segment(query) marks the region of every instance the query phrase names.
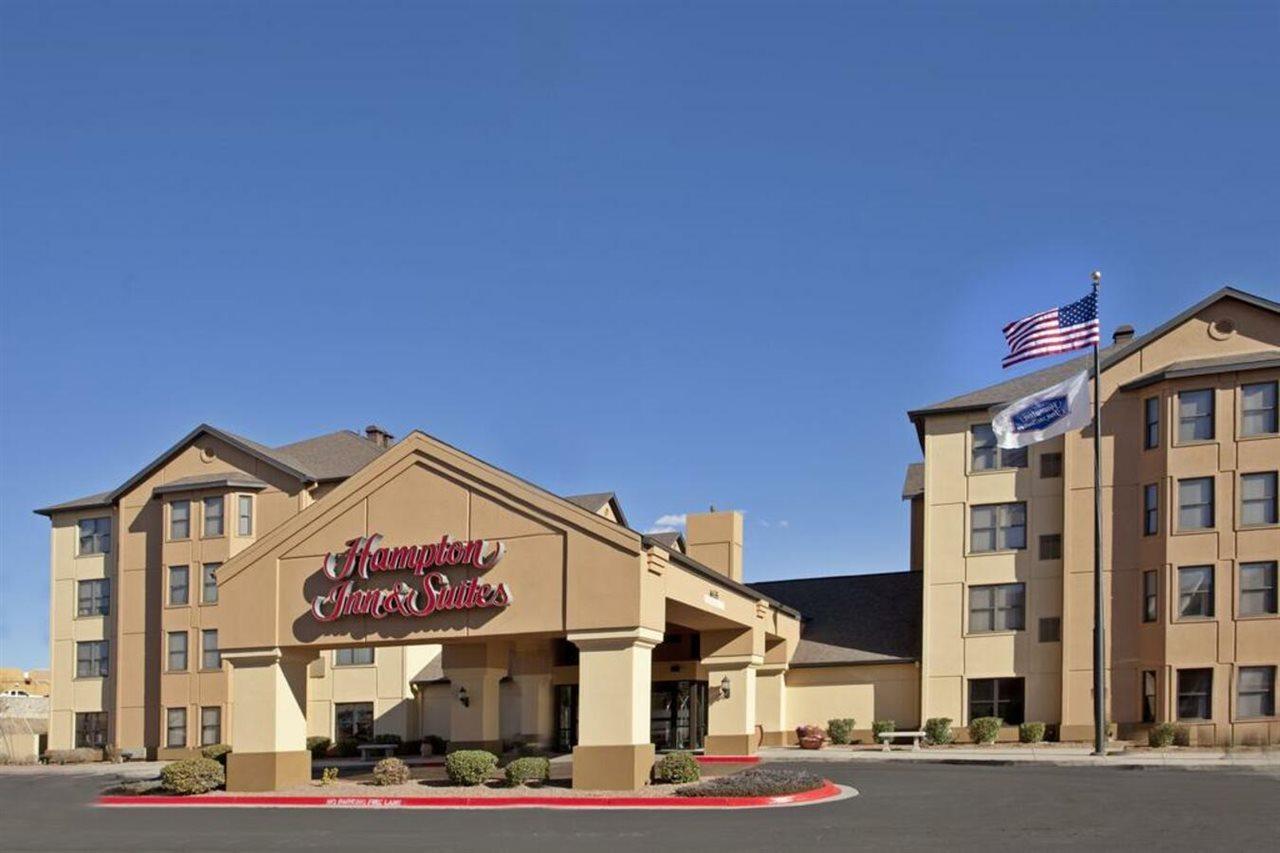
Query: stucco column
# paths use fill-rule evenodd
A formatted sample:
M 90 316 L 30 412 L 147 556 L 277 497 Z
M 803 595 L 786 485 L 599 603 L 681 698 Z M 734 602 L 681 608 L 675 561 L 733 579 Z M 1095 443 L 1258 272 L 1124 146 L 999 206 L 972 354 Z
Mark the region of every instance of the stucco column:
M 783 746 L 789 742 L 789 727 L 787 719 L 785 675 L 787 667 L 783 664 L 765 663 L 756 670 L 756 721 L 763 729 L 765 746 Z
M 272 649 L 226 652 L 222 658 L 230 664 L 231 745 L 233 750 L 227 761 L 227 791 L 267 791 L 308 783 L 311 775 L 311 756 L 306 747 L 307 668 L 315 652 Z
M 523 741 L 543 747 L 549 746 L 554 738 L 553 698 L 551 669 L 552 663 L 552 649 L 550 640 L 516 642 L 512 658 L 511 674 L 519 699 L 518 737 Z
M 708 733 L 703 747 L 706 755 L 750 755 L 755 753 L 757 744 L 756 721 L 757 687 L 757 670 L 764 660 L 761 655 L 744 655 L 703 660 L 708 680 Z
M 442 654 L 443 673 L 450 683 L 450 718 L 449 751 L 464 749 L 482 749 L 501 754 L 499 681 L 507 674 L 507 646 L 497 643 L 473 643 L 456 645 L 445 645 Z
M 635 790 L 647 784 L 655 752 L 650 737 L 652 650 L 662 639 L 662 632 L 647 628 L 571 633 L 567 638 L 579 648 L 579 720 L 578 743 L 573 752 L 573 783 L 575 788 L 588 789 Z

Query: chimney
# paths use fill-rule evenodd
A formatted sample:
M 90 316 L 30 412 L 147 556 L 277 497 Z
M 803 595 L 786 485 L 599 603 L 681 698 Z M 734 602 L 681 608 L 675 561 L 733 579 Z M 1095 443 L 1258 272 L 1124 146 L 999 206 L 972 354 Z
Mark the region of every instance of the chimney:
M 1127 343 L 1134 338 L 1135 331 L 1132 325 L 1125 324 L 1116 328 L 1113 333 L 1113 344 L 1118 345 Z
M 739 511 L 717 511 L 713 509 L 705 513 L 689 513 L 686 518 L 686 553 L 694 559 L 735 581 L 742 582 L 743 516 Z
M 391 445 L 394 436 L 383 428 L 375 424 L 371 424 L 365 427 L 365 437 L 380 447 L 385 448 Z

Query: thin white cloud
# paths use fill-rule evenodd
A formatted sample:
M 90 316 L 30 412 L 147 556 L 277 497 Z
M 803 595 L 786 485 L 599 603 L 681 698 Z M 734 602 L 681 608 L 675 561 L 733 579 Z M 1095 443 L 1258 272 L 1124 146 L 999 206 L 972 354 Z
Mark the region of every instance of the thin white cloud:
M 788 520 L 781 520 L 778 522 L 778 526 L 783 528 L 787 528 L 790 524 Z
M 657 518 L 647 533 L 662 533 L 681 532 L 686 524 L 687 514 L 666 514 Z

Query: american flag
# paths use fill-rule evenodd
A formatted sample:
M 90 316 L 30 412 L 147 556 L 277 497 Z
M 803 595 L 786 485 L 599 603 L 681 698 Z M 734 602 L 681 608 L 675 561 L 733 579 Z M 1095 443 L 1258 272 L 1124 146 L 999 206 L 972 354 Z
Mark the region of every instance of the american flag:
M 1097 310 L 1097 294 L 1093 293 L 1066 306 L 1038 313 L 1010 323 L 1002 330 L 1011 351 L 1001 361 L 1005 368 L 1033 358 L 1081 349 L 1098 343 L 1100 339 L 1100 328 Z

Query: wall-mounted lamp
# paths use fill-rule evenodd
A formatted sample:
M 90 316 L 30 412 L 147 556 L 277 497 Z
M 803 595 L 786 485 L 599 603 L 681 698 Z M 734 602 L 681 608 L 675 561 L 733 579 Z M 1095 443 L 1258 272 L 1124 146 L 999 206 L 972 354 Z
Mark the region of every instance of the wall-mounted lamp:
M 731 684 L 727 675 L 723 677 L 719 687 L 721 697 L 725 699 L 729 699 L 731 692 Z
M 464 685 L 458 689 L 457 696 L 460 703 L 465 707 L 469 707 L 470 703 L 470 698 Z

